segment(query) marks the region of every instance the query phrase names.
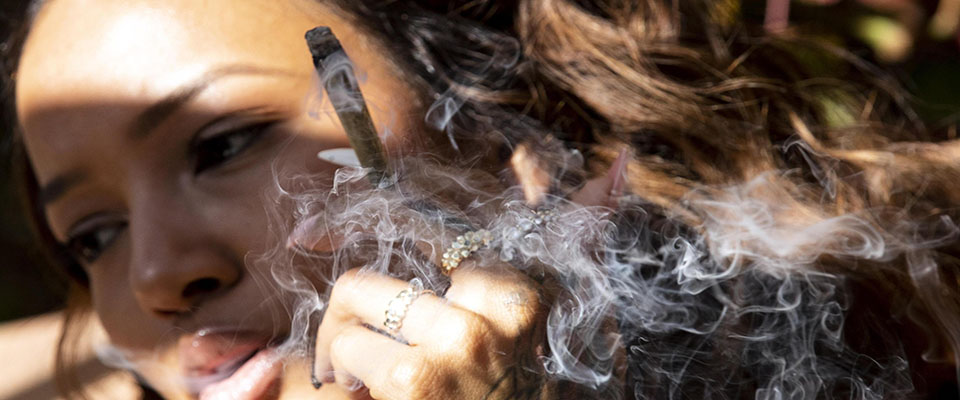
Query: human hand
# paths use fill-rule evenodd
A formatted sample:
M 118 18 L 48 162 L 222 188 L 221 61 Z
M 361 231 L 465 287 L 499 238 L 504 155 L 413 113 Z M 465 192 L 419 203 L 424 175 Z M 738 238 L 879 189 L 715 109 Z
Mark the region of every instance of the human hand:
M 411 301 L 401 325 L 393 337 L 384 331 L 385 311 L 400 292 L 411 286 L 408 282 L 379 274 L 355 269 L 342 274 L 335 283 L 316 338 L 315 373 L 323 382 L 348 390 L 354 398 L 404 399 L 409 398 L 537 398 L 549 396 L 540 367 L 534 364 L 543 353 L 545 335 L 542 330 L 546 310 L 541 287 L 524 274 L 504 263 L 476 266 L 472 257 L 451 273 L 451 287 L 442 298 L 427 292 Z M 569 198 L 582 206 L 614 206 L 614 199 L 623 194 L 628 156 L 621 150 L 607 172 L 590 180 Z M 342 246 L 342 238 L 323 228 L 322 216 L 318 215 L 301 222 L 291 236 L 290 245 L 309 251 L 330 252 Z M 540 161 L 532 157 L 514 159 L 514 166 L 528 164 L 528 168 L 516 171 L 526 191 L 543 197 L 535 188 L 526 189 L 537 182 Z M 423 242 L 417 246 L 440 266 L 439 257 L 433 246 Z
M 467 261 L 451 273 L 452 286 L 443 297 L 425 292 L 411 302 L 394 338 L 370 328 L 384 329 L 385 311 L 392 300 L 411 285 L 404 281 L 355 269 L 343 274 L 334 285 L 329 304 L 317 334 L 315 372 L 325 383 L 335 383 L 352 390 L 355 397 L 365 397 L 361 383 L 375 399 L 412 399 L 537 398 L 542 394 L 543 384 L 537 379 L 543 375 L 530 371 L 528 363 L 535 360 L 535 354 L 541 344 L 537 328 L 543 313 L 536 283 L 507 265 L 476 267 Z

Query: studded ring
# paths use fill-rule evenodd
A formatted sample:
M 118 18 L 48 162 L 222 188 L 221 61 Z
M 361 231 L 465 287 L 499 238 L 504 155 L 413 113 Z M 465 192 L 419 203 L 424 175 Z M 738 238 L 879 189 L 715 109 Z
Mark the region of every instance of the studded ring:
M 413 285 L 401 291 L 389 302 L 385 311 L 385 318 L 383 325 L 390 334 L 397 336 L 410 305 L 420 296 L 425 293 L 432 293 L 432 290 L 422 290 Z
M 483 229 L 475 231 L 471 231 L 457 237 L 450 247 L 444 253 L 442 257 L 442 270 L 444 274 L 449 274 L 460 265 L 462 261 L 481 248 L 489 244 L 493 239 L 493 235 L 490 231 Z

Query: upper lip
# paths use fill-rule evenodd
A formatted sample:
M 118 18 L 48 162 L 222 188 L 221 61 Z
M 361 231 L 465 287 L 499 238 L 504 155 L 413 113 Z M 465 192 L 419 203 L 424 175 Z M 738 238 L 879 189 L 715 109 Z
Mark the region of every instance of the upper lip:
M 180 338 L 178 347 L 181 372 L 186 381 L 188 388 L 191 392 L 199 392 L 203 387 L 229 377 L 234 372 L 247 360 L 270 343 L 270 336 L 255 332 L 224 329 L 202 329 L 191 335 L 186 335 Z

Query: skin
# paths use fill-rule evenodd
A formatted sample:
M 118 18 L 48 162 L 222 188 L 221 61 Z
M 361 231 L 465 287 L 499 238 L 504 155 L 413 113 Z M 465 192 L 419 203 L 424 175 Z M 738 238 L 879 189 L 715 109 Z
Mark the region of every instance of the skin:
M 41 188 L 62 180 L 70 183 L 44 206 L 52 233 L 63 243 L 85 236 L 103 250 L 85 263 L 93 308 L 113 344 L 133 354 L 146 354 L 137 371 L 169 398 L 189 398 L 171 374 L 177 367 L 176 339 L 207 327 L 250 330 L 282 338 L 289 326 L 282 296 L 275 296 L 266 274 L 247 261 L 247 257 L 276 245 L 266 234 L 269 223 L 263 202 L 273 184 L 274 170 L 332 175 L 336 167 L 316 159 L 318 150 L 349 145 L 335 118 L 310 118 L 303 100 L 312 93 L 314 71 L 302 34 L 317 25 L 329 25 L 366 79 L 361 86 L 378 126 L 400 133 L 386 145 L 394 152 L 409 151 L 420 105 L 373 39 L 330 10 L 309 2 L 265 1 L 55 0 L 46 5 L 36 20 L 20 62 L 16 97 L 27 150 Z M 350 272 L 339 279 L 317 338 L 317 364 L 322 374 L 338 377 L 318 391 L 311 388 L 305 363 L 289 359 L 280 392 L 282 398 L 448 398 L 509 397 L 511 393 L 491 388 L 516 365 L 516 344 L 532 330 L 540 309 L 535 285 L 502 265 L 478 271 L 466 265 L 452 274 L 453 285 L 444 299 L 426 294 L 411 305 L 401 333 L 410 339 L 410 346 L 364 328 L 363 324 L 380 325 L 387 304 L 407 283 L 390 278 Z M 199 169 L 194 144 L 260 123 L 269 125 L 257 141 L 238 134 L 237 154 Z M 199 81 L 207 80 L 203 88 L 162 119 L 143 120 L 142 113 Z M 347 390 L 359 378 L 370 391 Z

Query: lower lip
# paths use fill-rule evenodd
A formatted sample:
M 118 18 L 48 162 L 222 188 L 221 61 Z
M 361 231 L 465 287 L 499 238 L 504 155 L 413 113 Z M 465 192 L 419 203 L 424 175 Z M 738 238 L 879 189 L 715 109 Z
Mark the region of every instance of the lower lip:
M 270 390 L 279 380 L 282 369 L 282 363 L 274 348 L 266 348 L 256 353 L 227 378 L 204 388 L 199 395 L 200 400 L 257 400 L 264 399 Z

